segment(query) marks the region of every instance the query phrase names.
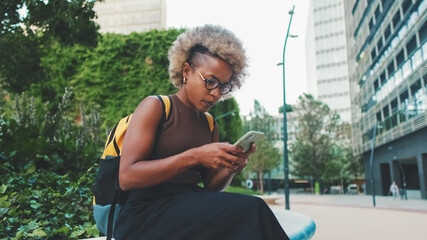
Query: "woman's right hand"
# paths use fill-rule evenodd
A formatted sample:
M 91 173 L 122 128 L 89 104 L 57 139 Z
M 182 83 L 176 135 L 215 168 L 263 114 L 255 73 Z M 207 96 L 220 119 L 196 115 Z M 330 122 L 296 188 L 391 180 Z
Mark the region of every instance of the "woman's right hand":
M 234 145 L 224 142 L 214 142 L 216 143 L 207 144 L 200 147 L 194 149 L 194 156 L 198 159 L 199 164 L 207 168 L 217 170 L 221 169 L 225 167 L 231 169 L 229 170 L 234 170 L 245 164 L 246 159 L 243 157 L 241 157 L 243 150 L 240 146 Z

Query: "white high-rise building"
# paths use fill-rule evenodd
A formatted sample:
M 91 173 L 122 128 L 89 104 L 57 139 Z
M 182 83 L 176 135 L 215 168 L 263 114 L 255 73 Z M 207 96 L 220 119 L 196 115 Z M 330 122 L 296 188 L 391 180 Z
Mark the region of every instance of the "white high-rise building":
M 96 21 L 100 26 L 100 33 L 110 33 L 129 34 L 132 32 L 142 32 L 154 29 L 166 29 L 166 5 L 165 0 L 103 0 L 105 1 L 95 3 L 94 10 L 98 17 Z
M 344 0 L 328 0 L 316 1 L 312 0 L 310 3 L 309 17 L 307 26 L 306 43 L 307 75 L 308 93 L 312 95 L 317 99 L 327 104 L 333 110 L 340 114 L 343 120 L 351 123 L 351 108 L 348 71 L 347 62 L 347 53 L 345 28 L 344 5 Z

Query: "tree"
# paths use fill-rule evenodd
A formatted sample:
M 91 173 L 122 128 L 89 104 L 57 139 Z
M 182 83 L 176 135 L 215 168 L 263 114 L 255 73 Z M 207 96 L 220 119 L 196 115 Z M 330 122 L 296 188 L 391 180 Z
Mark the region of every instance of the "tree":
M 277 131 L 274 125 L 274 119 L 256 99 L 254 102 L 254 111 L 250 113 L 249 119 L 245 119 L 244 126 L 245 131 L 253 130 L 258 131 L 264 132 L 266 135 L 266 139 L 257 144 L 257 152 L 251 155 L 247 166 L 247 171 L 251 171 L 256 173 L 259 180 L 259 190 L 263 193 L 263 174 L 270 171 L 276 167 L 280 164 L 281 155 L 280 150 L 274 147 L 273 136 Z
M 270 171 L 276 167 L 280 164 L 281 154 L 279 150 L 274 145 L 271 141 L 262 141 L 257 144 L 257 151 L 251 155 L 247 166 L 247 169 L 256 173 L 259 180 L 259 189 L 262 194 L 264 190 L 263 185 L 263 174 Z
M 328 106 L 320 101 L 316 100 L 310 95 L 301 95 L 298 103 L 295 107 L 295 111 L 298 115 L 298 129 L 295 134 L 296 138 L 295 142 L 290 145 L 290 152 L 291 162 L 293 169 L 293 174 L 302 177 L 309 176 L 313 176 L 316 181 L 319 182 L 322 188 L 323 183 L 333 184 L 332 183 L 343 185 L 350 179 L 359 177 L 363 174 L 362 165 L 359 157 L 353 156 L 351 145 L 351 127 L 349 123 L 342 122 L 338 114 L 330 110 Z
M 291 163 L 293 168 L 292 172 L 293 174 L 301 177 L 308 176 L 313 176 L 316 181 L 320 183 L 322 188 L 322 175 L 328 167 L 331 169 L 330 165 L 333 158 L 332 148 L 333 150 L 333 136 L 335 135 L 339 119 L 338 115 L 331 111 L 327 105 L 314 99 L 311 95 L 305 94 L 299 97 L 299 101 L 295 107 L 295 111 L 298 115 L 298 129 L 295 133 L 295 142 L 290 144 L 290 151 Z
M 238 105 L 234 98 L 219 102 L 209 111 L 216 119 L 217 124 L 218 124 L 220 140 L 221 142 L 225 142 L 234 143 L 242 134 L 242 121 L 239 114 L 240 110 Z
M 259 102 L 260 101 L 254 100 L 254 110 L 249 114 L 249 118 L 244 120 L 243 130 L 246 132 L 250 130 L 253 130 L 260 131 L 266 134 L 266 139 L 270 141 L 274 138 L 273 137 L 277 130 L 274 125 L 274 119 Z
M 39 0 L 2 0 L 0 10 L 0 86 L 11 92 L 18 93 L 29 89 L 31 84 L 46 81 L 46 76 L 40 60 L 43 51 L 50 48 L 53 43 L 58 42 L 69 45 L 80 44 L 87 46 L 96 46 L 99 35 L 98 31 L 99 26 L 92 20 L 95 18 L 95 13 L 92 9 L 96 1 L 80 0 L 51 0 L 47 1 Z
M 333 183 L 335 184 L 337 183 L 343 186 L 351 180 L 363 177 L 363 166 L 362 159 L 358 156 L 354 156 L 352 151 L 351 140 L 351 124 L 344 122 L 337 126 L 336 134 L 333 140 L 333 144 L 332 151 L 333 157 L 327 166 L 326 171 L 322 174 L 322 178 L 331 184 Z

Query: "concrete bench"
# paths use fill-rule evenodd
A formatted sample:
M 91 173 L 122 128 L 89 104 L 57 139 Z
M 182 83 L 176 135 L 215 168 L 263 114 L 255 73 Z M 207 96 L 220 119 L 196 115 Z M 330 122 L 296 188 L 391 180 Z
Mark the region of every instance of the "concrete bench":
M 315 222 L 309 217 L 301 213 L 294 211 L 285 210 L 284 202 L 283 198 L 276 195 L 262 195 L 261 197 L 269 206 L 285 231 L 291 240 L 308 240 L 312 238 L 315 232 L 316 228 Z
M 291 240 L 308 240 L 312 238 L 315 232 L 316 228 L 315 222 L 309 217 L 301 213 L 294 211 L 285 210 L 283 206 L 270 206 L 270 207 L 283 228 Z

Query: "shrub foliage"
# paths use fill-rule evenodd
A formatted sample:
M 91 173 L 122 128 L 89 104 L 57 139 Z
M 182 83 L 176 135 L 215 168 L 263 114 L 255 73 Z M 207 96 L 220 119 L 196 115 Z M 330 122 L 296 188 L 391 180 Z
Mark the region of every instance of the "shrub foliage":
M 99 235 L 92 218 L 92 207 L 90 187 L 94 179 L 97 162 L 96 158 L 100 154 L 102 147 L 99 137 L 99 118 L 97 112 L 84 113 L 82 108 L 82 118 L 81 124 L 75 124 L 75 120 L 66 115 L 72 93 L 67 88 L 57 107 L 46 111 L 46 104 L 37 103 L 34 98 L 23 94 L 16 97 L 11 117 L 0 116 L 0 176 L 1 181 L 0 192 L 0 218 L 2 222 L 0 229 L 3 239 L 72 239 L 83 235 L 88 236 L 95 236 Z

